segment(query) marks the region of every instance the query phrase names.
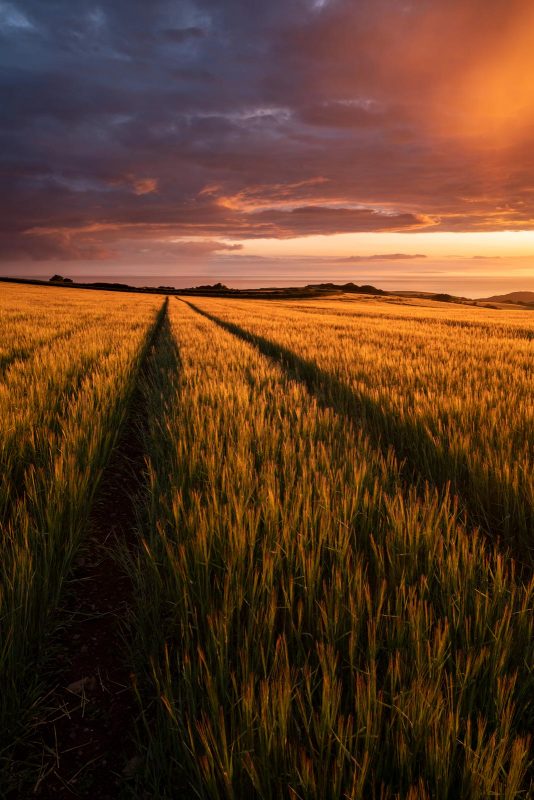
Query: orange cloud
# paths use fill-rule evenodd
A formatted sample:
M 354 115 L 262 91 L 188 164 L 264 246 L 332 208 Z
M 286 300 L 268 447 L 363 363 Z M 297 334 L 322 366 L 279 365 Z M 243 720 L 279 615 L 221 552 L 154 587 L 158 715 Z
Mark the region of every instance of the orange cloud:
M 138 179 L 132 179 L 132 188 L 135 195 L 140 196 L 153 193 L 158 190 L 158 180 L 154 178 L 142 178 Z

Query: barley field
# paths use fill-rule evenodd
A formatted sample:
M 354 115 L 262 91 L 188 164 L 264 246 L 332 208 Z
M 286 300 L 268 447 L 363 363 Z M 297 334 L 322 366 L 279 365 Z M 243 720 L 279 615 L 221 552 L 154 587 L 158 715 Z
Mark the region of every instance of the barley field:
M 114 294 L 25 287 L 3 284 L 0 295 L 0 340 L 2 344 L 2 370 L 0 384 L 0 453 L 2 480 L 0 492 L 0 686 L 0 718 L 1 744 L 5 746 L 14 735 L 20 715 L 31 706 L 39 686 L 35 668 L 39 650 L 79 542 L 101 472 L 114 443 L 116 431 L 125 414 L 132 385 L 161 301 L 143 296 L 134 304 Z
M 133 707 L 126 768 L 116 765 L 125 797 L 293 800 L 331 799 L 483 800 L 532 797 L 533 663 L 534 406 L 532 402 L 534 318 L 528 311 L 502 311 L 419 301 L 352 296 L 289 302 L 196 297 L 172 298 L 5 285 L 0 296 L 0 387 L 2 460 L 0 593 L 3 762 L 13 781 L 13 738 L 24 740 L 25 725 L 47 689 L 36 676 L 75 555 L 83 537 L 100 478 L 132 406 L 133 388 L 144 419 L 138 430 L 144 457 L 133 520 L 134 545 L 112 545 L 132 588 L 116 648 L 129 669 Z M 89 770 L 64 781 L 76 797 L 103 797 Z

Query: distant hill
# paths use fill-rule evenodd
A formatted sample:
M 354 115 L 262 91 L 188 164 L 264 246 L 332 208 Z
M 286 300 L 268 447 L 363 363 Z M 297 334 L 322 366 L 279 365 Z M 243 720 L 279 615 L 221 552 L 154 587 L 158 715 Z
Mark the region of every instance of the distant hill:
M 501 302 L 515 303 L 534 304 L 534 292 L 530 291 L 516 291 L 501 295 L 497 295 L 486 298 L 482 298 L 486 301 Z
M 357 285 L 351 282 L 345 284 L 325 283 L 307 285 L 306 289 L 331 290 L 340 290 L 347 293 L 353 293 L 377 295 L 379 296 L 388 294 L 388 293 L 371 285 Z

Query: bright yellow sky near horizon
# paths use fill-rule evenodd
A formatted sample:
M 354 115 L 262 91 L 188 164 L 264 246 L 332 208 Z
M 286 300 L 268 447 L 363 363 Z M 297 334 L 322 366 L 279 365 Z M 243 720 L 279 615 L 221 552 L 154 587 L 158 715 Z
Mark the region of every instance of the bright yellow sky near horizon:
M 475 257 L 492 258 L 529 257 L 533 259 L 532 271 L 534 275 L 534 231 L 498 231 L 494 232 L 463 232 L 351 233 L 331 235 L 319 235 L 286 239 L 266 239 L 244 240 L 242 254 L 270 257 L 335 257 L 366 256 L 397 253 L 412 254 L 423 254 L 430 258 L 470 258 Z

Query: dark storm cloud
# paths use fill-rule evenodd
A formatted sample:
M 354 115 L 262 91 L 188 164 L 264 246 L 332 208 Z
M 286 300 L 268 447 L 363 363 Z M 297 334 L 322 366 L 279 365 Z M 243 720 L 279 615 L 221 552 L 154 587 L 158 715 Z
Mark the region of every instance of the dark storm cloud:
M 394 230 L 479 230 L 531 228 L 534 220 L 534 158 L 530 145 L 534 124 L 529 81 L 515 84 L 511 93 L 501 79 L 531 65 L 526 31 L 534 17 L 527 1 L 434 0 L 424 4 L 393 0 L 327 1 L 193 0 L 189 2 L 113 0 L 100 4 L 83 0 L 0 2 L 1 181 L 0 254 L 4 259 L 53 258 L 110 258 L 128 241 L 143 239 L 174 253 L 171 237 L 213 237 L 235 239 Z M 480 75 L 494 100 L 489 118 L 481 98 Z

